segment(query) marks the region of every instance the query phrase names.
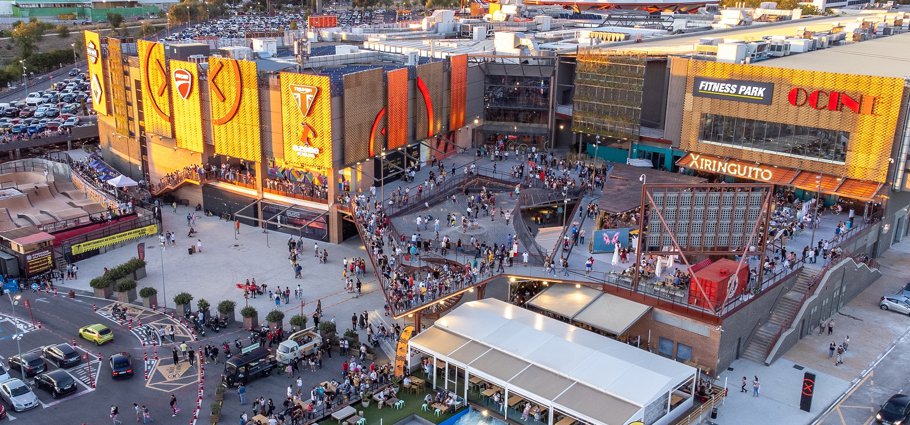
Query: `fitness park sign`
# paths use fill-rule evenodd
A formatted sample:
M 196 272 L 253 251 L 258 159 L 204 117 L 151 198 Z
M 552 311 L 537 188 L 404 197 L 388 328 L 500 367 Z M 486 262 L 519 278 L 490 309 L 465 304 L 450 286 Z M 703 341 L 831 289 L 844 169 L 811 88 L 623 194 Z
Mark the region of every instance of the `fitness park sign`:
M 739 80 L 721 80 L 698 77 L 694 77 L 693 95 L 699 97 L 736 101 L 765 105 L 771 105 L 773 100 L 774 88 L 774 84 L 759 82 Z

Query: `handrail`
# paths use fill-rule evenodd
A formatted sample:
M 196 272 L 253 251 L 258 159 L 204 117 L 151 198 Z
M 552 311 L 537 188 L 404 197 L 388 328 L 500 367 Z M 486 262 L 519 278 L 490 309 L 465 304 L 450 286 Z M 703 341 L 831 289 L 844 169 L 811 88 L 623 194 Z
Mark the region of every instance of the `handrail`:
M 702 416 L 718 405 L 719 401 L 726 397 L 726 389 L 712 384 L 712 386 L 715 390 L 713 395 L 705 402 L 698 406 L 684 418 L 675 423 L 678 425 L 691 425 L 699 422 Z

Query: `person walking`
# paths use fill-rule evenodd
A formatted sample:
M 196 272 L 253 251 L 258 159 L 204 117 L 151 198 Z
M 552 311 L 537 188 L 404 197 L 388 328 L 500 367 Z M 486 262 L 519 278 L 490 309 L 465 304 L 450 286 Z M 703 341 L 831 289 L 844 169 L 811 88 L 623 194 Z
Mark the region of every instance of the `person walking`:
M 829 358 L 831 358 L 833 357 L 837 347 L 835 342 L 833 341 L 832 341 L 829 346 Z
M 758 377 L 754 375 L 754 379 L 752 383 L 753 393 L 753 397 L 759 397 L 760 391 L 760 382 Z
M 834 327 L 834 319 L 832 318 L 828 320 L 827 327 L 828 331 L 828 335 L 832 335 Z
M 143 404 L 141 407 L 142 412 L 143 416 L 143 424 L 146 424 L 150 422 L 154 422 L 150 414 L 149 410 L 147 406 Z
M 188 356 L 187 358 L 190 365 L 190 366 L 194 366 L 195 360 L 195 350 L 189 350 L 188 352 Z
M 847 336 L 845 336 L 842 346 L 845 352 L 847 351 L 850 339 L 848 334 Z
M 746 393 L 748 392 L 747 388 L 748 380 L 746 376 L 743 376 L 742 380 L 741 381 L 741 388 L 740 392 L 742 393 Z
M 140 407 L 138 403 L 134 402 L 133 405 L 136 417 L 136 422 L 140 422 L 142 419 L 142 412 Z
M 245 385 L 241 383 L 238 388 L 238 394 L 240 402 L 239 404 L 241 405 L 245 404 L 246 389 Z
M 178 351 L 176 346 L 174 347 L 172 347 L 172 354 L 174 367 L 176 368 L 176 366 L 179 362 L 179 356 Z
M 844 350 L 843 346 L 838 346 L 837 350 L 835 366 L 839 366 L 839 365 L 843 364 L 843 354 L 845 350 Z
M 110 412 L 110 416 L 113 425 L 122 424 L 122 423 L 123 422 L 118 419 L 119 411 L 117 406 L 115 405 L 111 405 Z
M 176 417 L 177 415 L 180 411 L 179 407 L 177 405 L 177 401 L 176 396 L 172 394 L 170 398 L 169 404 L 171 408 L 172 412 L 172 417 Z

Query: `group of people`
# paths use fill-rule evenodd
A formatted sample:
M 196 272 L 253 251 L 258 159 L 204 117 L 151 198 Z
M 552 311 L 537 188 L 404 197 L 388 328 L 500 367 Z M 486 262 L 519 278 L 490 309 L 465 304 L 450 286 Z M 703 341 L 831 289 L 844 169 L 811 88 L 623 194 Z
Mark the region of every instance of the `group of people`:
M 272 191 L 291 196 L 300 195 L 312 198 L 323 199 L 328 199 L 328 189 L 326 184 L 321 184 L 311 181 L 292 181 L 284 177 L 277 178 L 267 178 L 264 183 L 266 190 Z

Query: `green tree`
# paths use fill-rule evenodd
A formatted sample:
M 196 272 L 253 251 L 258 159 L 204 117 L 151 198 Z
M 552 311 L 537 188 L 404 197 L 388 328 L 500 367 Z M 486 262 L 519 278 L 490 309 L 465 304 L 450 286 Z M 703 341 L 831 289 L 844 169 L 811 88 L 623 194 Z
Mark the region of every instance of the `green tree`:
M 146 21 L 141 24 L 140 29 L 140 37 L 144 37 L 149 36 L 157 32 L 157 30 L 150 22 Z
M 58 37 L 65 39 L 70 37 L 70 33 L 69 26 L 63 24 L 56 26 L 56 29 Z
M 112 29 L 116 30 L 120 28 L 123 23 L 124 19 L 123 15 L 118 13 L 108 12 L 106 17 Z
M 43 35 L 45 30 L 45 25 L 34 19 L 27 23 L 17 22 L 13 28 L 11 36 L 11 40 L 19 50 L 19 54 L 21 58 L 27 58 L 33 54 L 37 43 Z

